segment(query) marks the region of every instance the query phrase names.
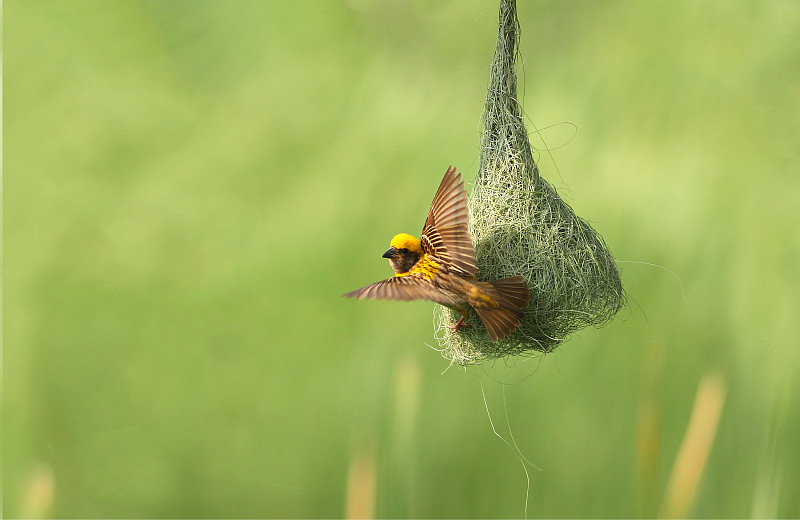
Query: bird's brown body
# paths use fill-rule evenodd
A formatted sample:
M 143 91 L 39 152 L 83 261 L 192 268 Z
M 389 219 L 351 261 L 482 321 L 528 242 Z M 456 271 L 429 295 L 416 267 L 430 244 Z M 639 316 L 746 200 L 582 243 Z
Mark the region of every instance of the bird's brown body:
M 344 295 L 360 299 L 393 299 L 402 300 L 427 299 L 459 311 L 463 317 L 454 327 L 454 332 L 468 324 L 463 323 L 468 305 L 475 309 L 494 342 L 504 338 L 518 327 L 531 297 L 522 275 L 486 283 L 476 279 L 477 269 L 474 250 L 468 231 L 468 213 L 463 183 L 455 168 L 450 167 L 447 171 L 435 196 L 419 240 L 405 232 L 395 236 L 383 257 L 388 259 L 395 273 L 395 277 L 372 284 Z

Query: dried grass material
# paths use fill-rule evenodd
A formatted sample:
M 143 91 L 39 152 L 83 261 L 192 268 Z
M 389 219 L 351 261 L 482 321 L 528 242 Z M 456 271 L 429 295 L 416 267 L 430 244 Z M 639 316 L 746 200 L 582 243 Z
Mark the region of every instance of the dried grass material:
M 618 269 L 602 238 L 563 201 L 554 188 L 541 177 L 532 155 L 527 133 L 516 97 L 517 83 L 515 68 L 519 30 L 514 0 L 501 0 L 499 32 L 483 119 L 484 123 L 479 171 L 469 202 L 470 230 L 475 247 L 480 279 L 486 281 L 522 274 L 530 286 L 531 300 L 520 328 L 504 340 L 493 343 L 476 313 L 471 308 L 468 319 L 472 326 L 452 335 L 446 326 L 459 317 L 454 311 L 438 306 L 435 311 L 436 334 L 443 357 L 461 365 L 475 364 L 485 360 L 526 353 L 551 351 L 571 333 L 589 325 L 600 326 L 609 321 L 625 303 Z

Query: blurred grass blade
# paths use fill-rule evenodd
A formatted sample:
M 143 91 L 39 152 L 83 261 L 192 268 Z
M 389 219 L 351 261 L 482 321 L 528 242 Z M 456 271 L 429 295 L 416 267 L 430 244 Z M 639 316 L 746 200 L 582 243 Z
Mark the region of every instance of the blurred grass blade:
M 699 484 L 710 452 L 713 444 L 726 393 L 726 384 L 722 377 L 716 374 L 707 374 L 701 381 L 688 427 L 670 476 L 660 516 L 668 518 L 682 518 L 686 517 L 699 489 Z
M 377 481 L 376 462 L 372 442 L 361 442 L 355 448 L 351 456 L 349 467 L 346 496 L 346 509 L 345 518 L 352 519 L 367 519 L 375 517 L 375 492 Z
M 21 504 L 21 518 L 44 518 L 48 517 L 53 503 L 55 491 L 55 481 L 53 471 L 51 467 L 42 463 L 31 474 L 26 483 Z

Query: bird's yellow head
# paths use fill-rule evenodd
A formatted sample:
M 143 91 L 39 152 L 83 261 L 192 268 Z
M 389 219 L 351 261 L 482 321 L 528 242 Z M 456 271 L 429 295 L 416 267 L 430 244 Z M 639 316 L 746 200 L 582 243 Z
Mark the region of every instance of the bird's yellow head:
M 413 236 L 406 233 L 401 233 L 394 236 L 390 243 L 390 247 L 393 247 L 398 250 L 405 249 L 414 253 L 420 254 L 423 252 L 420 240 Z
M 402 233 L 395 236 L 390 243 L 390 248 L 381 257 L 389 259 L 389 262 L 396 274 L 406 273 L 414 266 L 423 255 L 423 251 L 420 241 L 416 238 L 406 233 Z

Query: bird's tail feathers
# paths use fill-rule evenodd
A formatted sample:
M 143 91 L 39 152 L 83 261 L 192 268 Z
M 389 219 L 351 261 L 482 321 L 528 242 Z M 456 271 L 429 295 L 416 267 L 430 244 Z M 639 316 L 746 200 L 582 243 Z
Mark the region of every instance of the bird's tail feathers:
M 530 299 L 530 291 L 522 276 L 517 276 L 485 283 L 484 288 L 488 296 L 498 302 L 499 306 L 494 308 L 484 307 L 474 307 L 488 331 L 492 341 L 498 341 L 506 337 L 519 327 Z

